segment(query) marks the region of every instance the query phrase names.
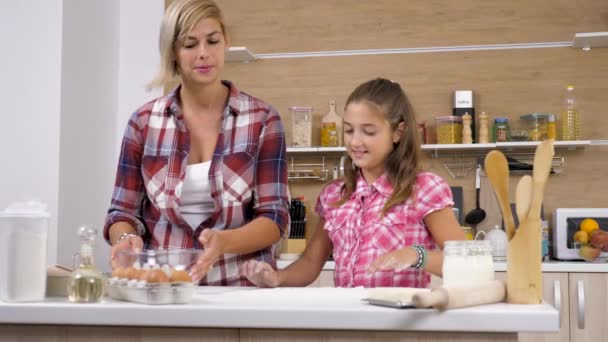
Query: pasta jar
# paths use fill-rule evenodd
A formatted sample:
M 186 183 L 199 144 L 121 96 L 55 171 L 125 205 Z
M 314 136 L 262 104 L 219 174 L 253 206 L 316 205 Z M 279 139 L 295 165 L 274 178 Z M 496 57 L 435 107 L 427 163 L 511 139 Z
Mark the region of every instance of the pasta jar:
M 443 277 L 443 285 L 446 286 L 474 285 L 494 280 L 494 267 L 492 255 L 492 248 L 490 240 L 454 240 L 450 241 L 446 241 L 444 247 L 444 257 L 442 269 Z
M 458 116 L 443 116 L 435 118 L 436 124 L 437 144 L 462 144 L 462 135 L 463 131 L 462 118 Z
M 312 137 L 312 107 L 290 107 L 290 111 L 292 115 L 291 119 L 292 137 L 292 146 L 297 147 L 311 147 Z
M 507 142 L 511 140 L 510 128 L 507 118 L 495 118 L 495 120 L 492 133 L 493 133 L 493 142 Z
M 533 113 L 529 114 L 523 115 L 519 118 L 526 122 L 528 127 L 529 139 L 531 141 L 541 141 L 547 139 L 547 128 L 548 114 L 540 113 Z

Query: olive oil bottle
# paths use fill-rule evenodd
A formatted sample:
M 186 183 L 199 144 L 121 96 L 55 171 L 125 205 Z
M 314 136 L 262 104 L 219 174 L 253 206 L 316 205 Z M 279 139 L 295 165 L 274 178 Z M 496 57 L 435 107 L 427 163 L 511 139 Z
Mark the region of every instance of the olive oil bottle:
M 97 232 L 95 228 L 89 225 L 82 225 L 78 230 L 81 244 L 80 249 L 80 253 L 75 255 L 75 262 L 78 258 L 79 261 L 74 263 L 74 269 L 68 281 L 68 298 L 71 302 L 84 303 L 100 302 L 103 297 L 105 289 L 105 278 L 95 266 L 94 257 L 93 253 Z

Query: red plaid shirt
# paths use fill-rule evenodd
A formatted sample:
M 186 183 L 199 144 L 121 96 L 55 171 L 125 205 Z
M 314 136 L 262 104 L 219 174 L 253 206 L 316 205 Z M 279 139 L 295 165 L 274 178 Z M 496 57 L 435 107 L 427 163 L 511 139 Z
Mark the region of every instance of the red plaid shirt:
M 438 176 L 428 172 L 421 172 L 417 175 L 415 199 L 410 198 L 390 209 L 384 217 L 380 218 L 382 209 L 394 189 L 384 174 L 369 186 L 360 174 L 358 177 L 356 188 L 348 201 L 338 208 L 331 204 L 339 200 L 343 181 L 337 180 L 325 186 L 318 199 L 315 210 L 325 221 L 325 227 L 333 244 L 333 256 L 335 260 L 334 282 L 336 286 L 345 287 L 361 286 L 366 287 L 428 287 L 431 276 L 426 272 L 411 268 L 400 272 L 392 270 L 367 273 L 368 267 L 373 260 L 389 252 L 415 244 L 422 245 L 429 249 L 436 249 L 436 244 L 422 219 L 434 211 L 453 205 L 450 187 Z
M 229 100 L 223 115 L 222 126 L 211 162 L 209 173 L 210 188 L 215 207 L 214 213 L 194 231 L 179 213 L 180 197 L 187 164 L 190 139 L 181 109 L 176 101 L 180 87 L 165 96 L 152 101 L 139 108 L 130 118 L 123 138 L 114 190 L 104 229 L 104 237 L 109 241 L 108 230 L 113 223 L 123 221 L 130 223 L 144 239 L 145 248 L 201 248 L 197 238 L 202 230 L 208 228 L 220 230 L 238 228 L 258 217 L 267 217 L 276 223 L 283 234 L 289 221 L 288 212 L 286 146 L 283 127 L 279 115 L 273 108 L 261 101 L 240 91 L 228 81 L 222 82 L 230 88 Z M 252 285 L 247 279 L 239 275 L 239 266 L 245 261 L 253 258 L 276 265 L 273 255 L 275 246 L 270 246 L 262 250 L 246 255 L 223 254 L 208 275 L 201 280 L 201 285 Z

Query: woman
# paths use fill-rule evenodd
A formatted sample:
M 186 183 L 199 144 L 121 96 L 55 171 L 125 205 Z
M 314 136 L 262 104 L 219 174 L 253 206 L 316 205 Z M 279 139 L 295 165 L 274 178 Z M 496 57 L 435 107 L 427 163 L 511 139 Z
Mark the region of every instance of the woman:
M 284 131 L 278 112 L 262 101 L 240 91 L 231 83 L 220 78 L 224 65 L 225 52 L 229 45 L 221 10 L 212 0 L 177 0 L 168 7 L 161 25 L 160 38 L 161 67 L 158 75 L 151 85 L 158 87 L 177 80 L 180 84 L 167 95 L 145 104 L 131 116 L 124 135 L 111 205 L 106 219 L 104 233 L 106 239 L 112 246 L 111 256 L 114 261 L 119 251 L 131 249 L 180 247 L 205 249 L 191 270 L 191 276 L 202 285 L 252 285 L 247 279 L 239 274 L 239 266 L 249 259 L 274 264 L 274 246 L 284 232 L 288 222 L 287 172 Z

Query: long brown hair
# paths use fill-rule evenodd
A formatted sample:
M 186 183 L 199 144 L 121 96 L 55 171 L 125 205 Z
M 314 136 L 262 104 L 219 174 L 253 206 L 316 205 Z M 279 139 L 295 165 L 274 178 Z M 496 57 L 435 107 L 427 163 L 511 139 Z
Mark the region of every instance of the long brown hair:
M 395 143 L 393 151 L 386 157 L 385 168 L 388 179 L 393 186 L 393 193 L 383 207 L 382 212 L 383 217 L 392 206 L 402 202 L 411 196 L 415 190 L 416 177 L 419 170 L 420 150 L 420 144 L 414 112 L 409 99 L 398 83 L 382 78 L 378 78 L 361 84 L 351 93 L 346 102 L 345 108 L 351 103 L 365 103 L 374 107 L 383 114 L 390 124 L 391 131 L 395 132 L 401 123 L 405 124 L 404 130 L 399 142 Z M 349 199 L 356 187 L 356 178 L 359 171 L 348 154 L 346 154 L 345 162 L 344 185 L 339 203 L 343 203 Z

